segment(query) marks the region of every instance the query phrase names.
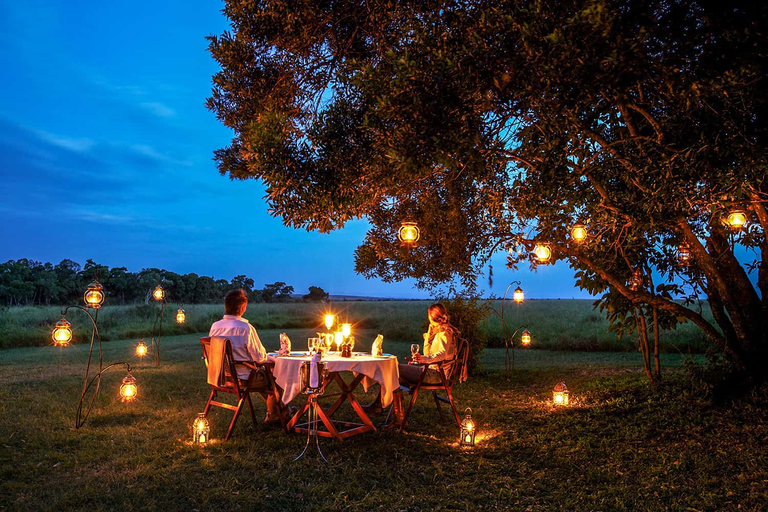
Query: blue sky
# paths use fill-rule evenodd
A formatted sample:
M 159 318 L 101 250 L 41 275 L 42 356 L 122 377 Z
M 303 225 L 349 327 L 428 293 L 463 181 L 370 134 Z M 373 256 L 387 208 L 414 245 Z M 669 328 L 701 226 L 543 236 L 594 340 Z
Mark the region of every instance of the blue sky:
M 0 261 L 23 258 L 56 263 L 67 257 L 83 264 L 87 258 L 111 266 L 125 266 L 133 272 L 148 266 L 227 279 L 242 273 L 254 278 L 257 286 L 282 280 L 303 294 L 311 284 L 337 294 L 428 299 L 428 293 L 415 289 L 411 281 L 389 284 L 355 275 L 353 252 L 366 233 L 365 221 L 351 222 L 344 230 L 324 235 L 287 228 L 268 214 L 262 185 L 257 181 L 233 182 L 219 175 L 212 160 L 213 151 L 228 144 L 230 134 L 204 106 L 217 65 L 207 52 L 206 35 L 222 33 L 228 25 L 217 0 L 105 2 L 30 0 L 0 0 L 0 150 Z M 573 286 L 572 272 L 563 264 L 539 268 L 537 273 L 507 271 L 502 253 L 494 264 L 494 288 L 490 291 L 500 295 L 511 280 L 521 280 L 528 298 L 589 297 Z

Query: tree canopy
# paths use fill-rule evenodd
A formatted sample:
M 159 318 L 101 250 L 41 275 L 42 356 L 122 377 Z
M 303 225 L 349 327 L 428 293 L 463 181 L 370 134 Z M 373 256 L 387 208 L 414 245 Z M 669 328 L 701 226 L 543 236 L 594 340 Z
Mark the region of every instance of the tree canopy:
M 578 285 L 596 295 L 618 330 L 636 329 L 642 336 L 685 319 L 695 322 L 712 340 L 743 382 L 753 385 L 765 379 L 768 362 L 768 279 L 766 129 L 768 7 L 763 2 L 670 0 L 510 0 L 375 2 L 255 1 L 227 0 L 225 10 L 232 30 L 210 38 L 210 52 L 221 65 L 207 106 L 235 133 L 230 145 L 214 154 L 220 171 L 234 179 L 262 179 L 271 211 L 291 226 L 322 231 L 338 229 L 351 219 L 366 218 L 372 227 L 356 253 L 357 271 L 391 281 L 413 276 L 425 287 L 458 278 L 470 286 L 495 252 L 509 251 L 508 266 L 541 264 L 531 255 L 536 242 L 549 244 L 553 261 L 564 260 L 575 270 Z M 401 221 L 415 220 L 423 236 L 415 248 L 396 243 Z M 735 207 L 744 211 L 748 224 L 738 231 L 725 226 L 722 219 Z M 698 298 L 706 296 L 716 323 L 702 316 Z M 590 236 L 578 244 L 569 231 L 582 224 Z

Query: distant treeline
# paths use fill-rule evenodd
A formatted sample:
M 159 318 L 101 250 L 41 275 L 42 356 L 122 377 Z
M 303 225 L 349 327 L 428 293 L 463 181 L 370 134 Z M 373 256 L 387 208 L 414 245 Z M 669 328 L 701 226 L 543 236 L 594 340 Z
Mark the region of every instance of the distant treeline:
M 77 262 L 66 259 L 55 265 L 26 259 L 19 259 L 0 264 L 0 305 L 18 306 L 76 304 L 81 302 L 86 287 L 97 275 L 107 295 L 107 302 L 112 305 L 148 302 L 152 291 L 159 283 L 165 289 L 167 301 L 176 303 L 201 304 L 221 302 L 227 291 L 234 288 L 242 288 L 247 291 L 251 302 L 294 302 L 294 288 L 283 282 L 268 283 L 261 289 L 254 288 L 254 280 L 244 275 L 235 276 L 231 281 L 191 273 L 183 275 L 157 268 L 146 268 L 136 273 L 128 271 L 126 267 L 111 268 L 88 259 L 83 267 Z M 328 299 L 328 294 L 318 287 L 310 286 L 308 294 L 302 297 L 307 301 L 320 301 Z

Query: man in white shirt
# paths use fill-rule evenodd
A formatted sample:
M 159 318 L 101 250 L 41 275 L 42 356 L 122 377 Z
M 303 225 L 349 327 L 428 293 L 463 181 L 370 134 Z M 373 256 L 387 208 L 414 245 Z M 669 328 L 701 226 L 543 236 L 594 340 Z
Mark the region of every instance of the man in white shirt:
M 225 297 L 225 314 L 223 319 L 212 324 L 208 335 L 228 338 L 231 342 L 233 356 L 236 361 L 244 361 L 263 362 L 268 359 L 267 353 L 260 340 L 256 330 L 248 321 L 242 317 L 246 310 L 248 302 L 247 293 L 242 289 L 229 291 Z M 254 382 L 255 386 L 264 390 L 261 394 L 265 397 L 267 405 L 267 416 L 264 422 L 272 422 L 279 421 L 278 410 L 280 406 L 271 393 L 267 393 L 268 381 L 265 371 L 262 367 L 257 372 Z M 242 365 L 236 365 L 238 377 L 243 380 L 248 379 L 251 369 Z

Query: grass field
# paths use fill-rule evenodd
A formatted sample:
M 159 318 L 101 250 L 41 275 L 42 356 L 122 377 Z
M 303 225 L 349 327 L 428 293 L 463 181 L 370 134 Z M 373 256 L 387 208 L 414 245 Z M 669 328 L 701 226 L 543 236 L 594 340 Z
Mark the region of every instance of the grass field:
M 190 423 L 203 407 L 208 393 L 197 333 L 163 338 L 162 365 L 156 368 L 131 356 L 134 340 L 116 340 L 104 345 L 104 362 L 127 360 L 134 364 L 140 392 L 135 403 L 125 404 L 116 399 L 122 370 L 107 371 L 91 417 L 79 431 L 73 427 L 87 349 L 83 344 L 67 348 L 39 347 L 0 350 L 0 510 L 213 510 L 218 509 L 323 510 L 764 510 L 768 491 L 768 416 L 765 401 L 744 403 L 727 409 L 713 408 L 688 389 L 680 369 L 681 355 L 664 354 L 665 386 L 652 391 L 643 376 L 638 354 L 533 350 L 516 350 L 516 368 L 510 373 L 503 371 L 503 349 L 486 349 L 483 372 L 455 389 L 460 407 L 472 407 L 479 429 L 477 446 L 468 450 L 457 447 L 457 425 L 439 420 L 429 397 L 420 398 L 406 434 L 380 431 L 357 436 L 339 443 L 321 439 L 321 448 L 331 462 L 326 466 L 312 451 L 297 463 L 291 461 L 302 449 L 306 438 L 259 423 L 255 428 L 244 415 L 229 443 L 220 442 L 228 423 L 228 412 L 219 410 L 211 413 L 213 443 L 205 448 L 190 444 Z M 571 391 L 572 407 L 555 410 L 551 405 L 552 386 L 564 379 Z M 262 329 L 261 336 L 269 350 L 277 348 L 278 330 Z M 385 340 L 385 350 L 404 357 L 409 343 Z M 293 340 L 302 340 L 311 330 L 287 329 Z M 377 330 L 362 330 L 360 340 L 371 340 Z M 263 401 L 255 399 L 259 420 L 265 414 Z

